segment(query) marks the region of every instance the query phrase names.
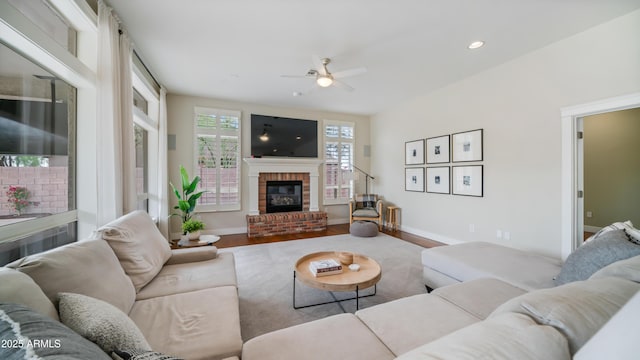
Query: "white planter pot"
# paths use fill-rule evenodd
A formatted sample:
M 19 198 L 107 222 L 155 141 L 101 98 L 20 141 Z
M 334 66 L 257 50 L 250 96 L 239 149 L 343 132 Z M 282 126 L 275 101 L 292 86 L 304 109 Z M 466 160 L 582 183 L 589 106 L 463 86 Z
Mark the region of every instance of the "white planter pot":
M 198 240 L 201 234 L 201 231 L 199 230 L 195 232 L 192 232 L 188 233 L 188 236 L 189 240 Z

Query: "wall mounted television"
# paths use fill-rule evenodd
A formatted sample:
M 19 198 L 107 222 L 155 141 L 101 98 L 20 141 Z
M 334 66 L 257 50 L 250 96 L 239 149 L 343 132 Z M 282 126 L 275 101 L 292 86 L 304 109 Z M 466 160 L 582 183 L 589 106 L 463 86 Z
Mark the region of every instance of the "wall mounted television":
M 266 156 L 318 158 L 318 122 L 314 120 L 297 119 L 263 115 L 251 114 L 251 153 L 252 157 L 268 157 Z

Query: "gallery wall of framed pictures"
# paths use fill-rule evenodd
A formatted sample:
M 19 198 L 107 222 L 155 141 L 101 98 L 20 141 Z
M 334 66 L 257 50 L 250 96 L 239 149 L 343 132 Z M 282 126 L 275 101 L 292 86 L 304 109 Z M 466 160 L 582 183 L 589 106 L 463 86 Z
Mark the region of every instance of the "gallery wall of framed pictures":
M 477 163 L 483 161 L 483 129 L 474 130 L 410 141 L 405 143 L 405 191 L 458 195 L 465 196 L 483 197 L 484 181 L 483 177 L 484 166 Z

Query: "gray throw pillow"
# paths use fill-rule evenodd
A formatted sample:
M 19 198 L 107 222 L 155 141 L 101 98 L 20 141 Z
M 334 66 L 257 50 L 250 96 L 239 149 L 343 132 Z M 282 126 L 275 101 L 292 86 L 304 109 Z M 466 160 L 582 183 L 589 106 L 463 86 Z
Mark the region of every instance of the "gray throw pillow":
M 110 353 L 117 349 L 137 349 L 152 350 L 140 330 L 128 316 L 116 307 L 103 301 L 79 294 L 67 293 L 59 293 L 59 313 L 61 321 L 79 334 L 100 346 L 106 353 Z
M 617 229 L 603 232 L 586 242 L 572 253 L 568 257 L 563 265 L 559 274 L 554 280 L 556 286 L 575 281 L 586 280 L 597 271 L 606 266 L 615 262 L 640 255 L 640 245 L 631 242 L 624 230 Z
M 0 359 L 6 360 L 29 359 L 55 359 L 84 360 L 88 359 L 107 360 L 112 359 L 95 344 L 79 335 L 61 323 L 22 305 L 6 303 L 0 303 Z
M 159 352 L 142 350 L 116 350 L 112 356 L 114 359 L 121 360 L 183 360 L 183 359 L 163 354 Z

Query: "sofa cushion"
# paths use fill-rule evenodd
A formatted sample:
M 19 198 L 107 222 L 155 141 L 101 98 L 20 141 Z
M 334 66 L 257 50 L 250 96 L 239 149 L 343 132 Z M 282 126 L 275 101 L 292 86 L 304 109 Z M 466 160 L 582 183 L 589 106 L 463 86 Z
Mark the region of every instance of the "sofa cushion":
M 640 245 L 634 243 L 630 241 L 628 236 L 624 230 L 618 229 L 604 232 L 600 232 L 598 236 L 593 237 L 578 248 L 568 256 L 560 272 L 554 280 L 557 285 L 561 285 L 573 281 L 585 280 L 601 268 L 617 261 L 627 259 L 634 256 L 640 255 Z
M 599 270 L 590 277 L 590 279 L 595 279 L 605 277 L 617 277 L 640 283 L 640 255 L 627 259 L 618 261 L 606 266 Z
M 478 279 L 439 288 L 435 289 L 431 294 L 438 296 L 468 312 L 472 315 L 480 319 L 485 319 L 500 305 L 509 300 L 517 296 L 523 295 L 526 291 L 497 279 L 486 278 L 484 279 Z
M 138 210 L 125 215 L 102 227 L 98 231 L 114 251 L 126 273 L 131 279 L 137 292 L 150 281 L 160 272 L 163 265 L 171 256 L 170 245 L 160 232 L 150 217 L 146 212 Z
M 240 355 L 242 347 L 237 289 L 232 286 L 219 287 L 165 296 L 136 301 L 131 311 L 130 316 L 144 335 L 153 350 L 187 359 L 221 359 L 227 357 Z
M 97 345 L 79 335 L 61 323 L 47 316 L 19 304 L 0 303 L 0 351 L 0 359 L 8 360 L 19 359 L 50 359 L 85 360 L 89 359 L 96 360 L 110 360 L 109 356 L 102 351 Z M 25 341 L 30 341 L 32 345 L 41 344 L 38 346 L 26 347 Z
M 562 333 L 568 340 L 572 355 L 598 331 L 634 294 L 640 290 L 640 284 L 623 279 L 610 277 L 569 283 L 559 287 L 531 292 L 508 301 L 493 312 L 489 317 L 493 317 L 506 312 L 516 312 L 531 316 L 540 324 L 552 326 Z
M 640 292 L 638 292 L 575 354 L 574 360 L 598 360 L 605 359 L 628 360 L 637 360 L 640 353 L 640 342 L 638 341 L 637 332 L 631 329 L 636 329 L 640 318 Z
M 371 360 L 381 360 L 394 359 L 394 355 L 385 346 L 354 314 L 340 314 L 268 333 L 251 339 L 244 344 L 241 359 L 246 360 L 325 360 L 329 359 L 356 360 L 364 359 Z
M 481 359 L 504 360 L 537 360 L 541 359 L 566 360 L 571 360 L 566 339 L 552 327 L 539 325 L 530 318 L 524 315 L 511 313 L 498 316 L 472 325 L 459 330 L 449 335 L 419 347 L 397 358 L 399 360 L 474 360 Z
M 112 250 L 104 240 L 90 240 L 70 244 L 41 253 L 28 256 L 7 265 L 30 276 L 36 282 L 51 301 L 56 304 L 58 292 L 68 292 L 82 294 L 105 301 L 128 313 L 135 300 L 135 291 L 131 281 L 124 272 Z
M 216 258 L 218 250 L 216 246 L 203 246 L 201 247 L 183 248 L 171 250 L 172 255 L 164 265 L 180 264 L 203 261 L 211 260 Z
M 356 315 L 395 355 L 399 355 L 428 342 L 432 341 L 461 328 L 479 321 L 479 319 L 442 298 L 428 294 L 421 294 L 400 299 L 357 311 Z
M 136 299 L 141 300 L 156 297 L 222 286 L 232 286 L 237 287 L 237 281 L 236 277 L 234 255 L 230 253 L 220 253 L 217 258 L 212 260 L 170 265 L 165 265 L 153 280 L 138 292 Z
M 31 277 L 19 271 L 1 266 L 0 271 L 0 302 L 22 304 L 42 314 L 46 315 L 55 320 L 59 320 L 57 312 L 53 304 Z
M 422 264 L 460 282 L 481 278 L 496 278 L 528 291 L 543 288 L 555 287 L 553 280 L 560 270 L 562 264 L 561 260 L 543 255 L 486 242 L 469 242 L 455 245 L 433 247 L 422 251 Z

